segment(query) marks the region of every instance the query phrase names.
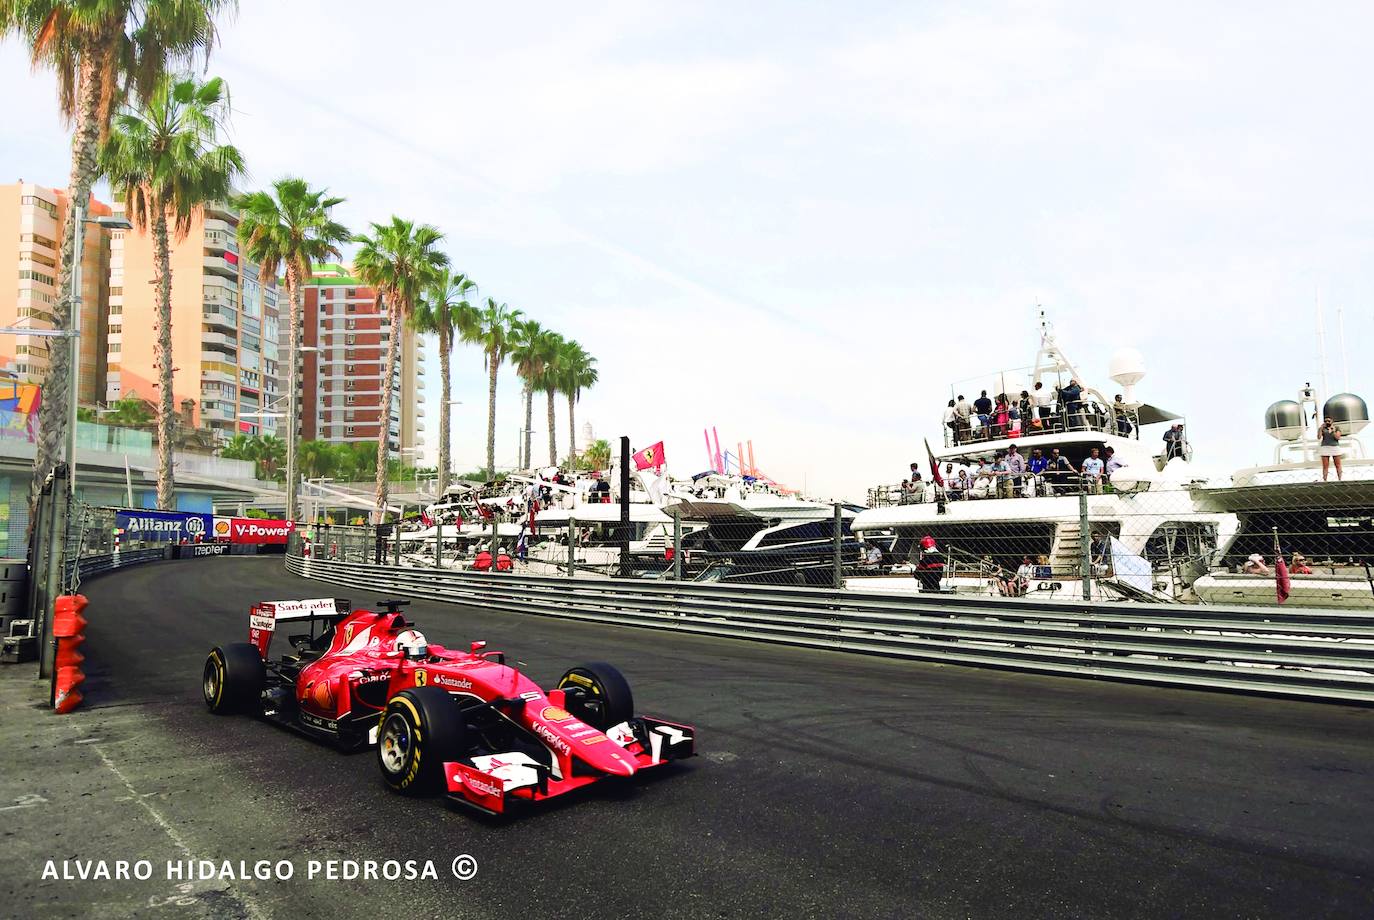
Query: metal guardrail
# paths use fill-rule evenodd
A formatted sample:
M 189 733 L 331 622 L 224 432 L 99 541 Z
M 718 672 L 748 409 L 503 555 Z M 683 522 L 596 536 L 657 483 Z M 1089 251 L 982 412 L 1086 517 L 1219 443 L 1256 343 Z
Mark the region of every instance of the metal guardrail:
M 78 562 L 78 582 L 91 576 L 134 565 L 167 559 L 165 548 L 151 548 L 81 557 Z M 67 583 L 70 583 L 70 568 L 63 573 L 67 576 Z
M 1374 614 L 1336 610 L 1229 607 L 1184 608 L 1128 603 L 1095 606 L 1028 600 L 1003 601 L 945 596 L 907 597 L 823 589 L 525 576 L 432 570 L 343 562 L 287 555 L 286 568 L 297 575 L 359 589 L 499 610 L 897 657 L 1056 674 L 1344 701 L 1374 702 Z

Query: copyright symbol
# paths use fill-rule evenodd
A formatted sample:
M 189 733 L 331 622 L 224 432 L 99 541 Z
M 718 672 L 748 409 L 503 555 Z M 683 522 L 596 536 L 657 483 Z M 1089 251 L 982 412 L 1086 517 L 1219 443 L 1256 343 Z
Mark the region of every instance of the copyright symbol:
M 463 881 L 471 880 L 477 875 L 478 867 L 475 857 L 468 854 L 460 854 L 452 860 L 451 871 L 456 878 Z

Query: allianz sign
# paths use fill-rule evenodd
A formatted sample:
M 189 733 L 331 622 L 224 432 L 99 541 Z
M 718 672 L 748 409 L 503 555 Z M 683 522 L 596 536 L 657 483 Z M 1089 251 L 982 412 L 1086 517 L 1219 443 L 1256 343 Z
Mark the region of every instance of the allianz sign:
M 169 541 L 204 539 L 208 538 L 211 532 L 211 517 L 205 514 L 145 511 L 120 511 L 116 513 L 115 526 L 123 530 L 128 538 L 139 539 Z

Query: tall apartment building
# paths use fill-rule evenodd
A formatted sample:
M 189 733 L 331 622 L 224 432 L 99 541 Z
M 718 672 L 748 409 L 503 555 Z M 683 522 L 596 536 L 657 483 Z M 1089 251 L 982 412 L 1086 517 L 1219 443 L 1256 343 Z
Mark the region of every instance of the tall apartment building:
M 184 239 L 173 236 L 171 246 L 173 370 L 174 398 L 179 409 L 190 401 L 194 421 L 226 438 L 236 434 L 278 434 L 280 419 L 266 414 L 282 412 L 278 345 L 279 326 L 276 279 L 261 279 L 257 265 L 240 257 L 236 238 L 237 212 L 221 202 L 197 212 Z M 111 401 L 133 394 L 156 400 L 158 374 L 154 359 L 156 312 L 152 235 L 132 230 L 111 233 L 109 280 L 109 302 L 104 399 Z
M 384 307 L 379 307 L 376 292 L 349 275 L 348 267 L 333 263 L 316 266 L 304 292 L 303 346 L 319 350 L 303 352 L 302 438 L 344 443 L 380 440 L 382 430 L 381 391 L 388 339 L 392 331 Z M 422 340 L 407 326 L 400 331 L 399 358 L 393 379 L 394 395 L 388 426 L 390 448 L 393 452 L 417 450 L 422 440 L 425 366 Z
M 23 182 L 0 186 L 0 326 L 41 329 L 54 329 L 54 310 L 58 298 L 61 270 L 61 243 L 72 208 L 67 191 Z M 104 306 L 107 299 L 109 230 L 89 222 L 84 230 L 82 268 L 82 305 L 78 404 L 93 405 L 104 395 Z M 49 366 L 49 348 L 66 346 L 62 339 L 17 335 L 0 335 L 0 366 L 23 382 L 43 383 Z M 92 198 L 87 207 L 87 217 L 110 216 L 111 206 Z

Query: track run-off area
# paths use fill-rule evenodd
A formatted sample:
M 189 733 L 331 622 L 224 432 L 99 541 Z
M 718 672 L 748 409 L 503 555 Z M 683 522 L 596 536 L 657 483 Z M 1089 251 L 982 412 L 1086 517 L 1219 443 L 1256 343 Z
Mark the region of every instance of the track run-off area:
M 406 799 L 384 786 L 372 752 L 353 756 L 249 718 L 214 718 L 201 703 L 200 669 L 211 645 L 247 639 L 249 606 L 256 601 L 336 595 L 368 608 L 378 598 L 291 576 L 277 558 L 227 557 L 142 566 L 88 582 L 85 704 L 69 717 L 52 714 L 30 664 L 0 671 L 0 834 L 0 887 L 6 916 L 204 917 L 837 917 L 1370 916 L 1374 914 L 1374 709 L 981 670 L 418 603 L 406 611 L 433 642 L 457 648 L 480 638 L 546 686 L 579 661 L 605 660 L 626 673 L 639 711 L 697 725 L 699 758 L 622 784 L 603 784 L 510 821 L 486 820 L 433 799 Z M 296 875 L 288 880 L 168 881 L 167 861 L 216 861 L 292 860 Z M 305 878 L 307 861 L 433 860 L 439 878 L 408 881 Z M 152 860 L 157 872 L 147 881 L 43 879 L 47 860 Z M 460 853 L 476 859 L 477 877 L 461 882 L 449 869 Z

